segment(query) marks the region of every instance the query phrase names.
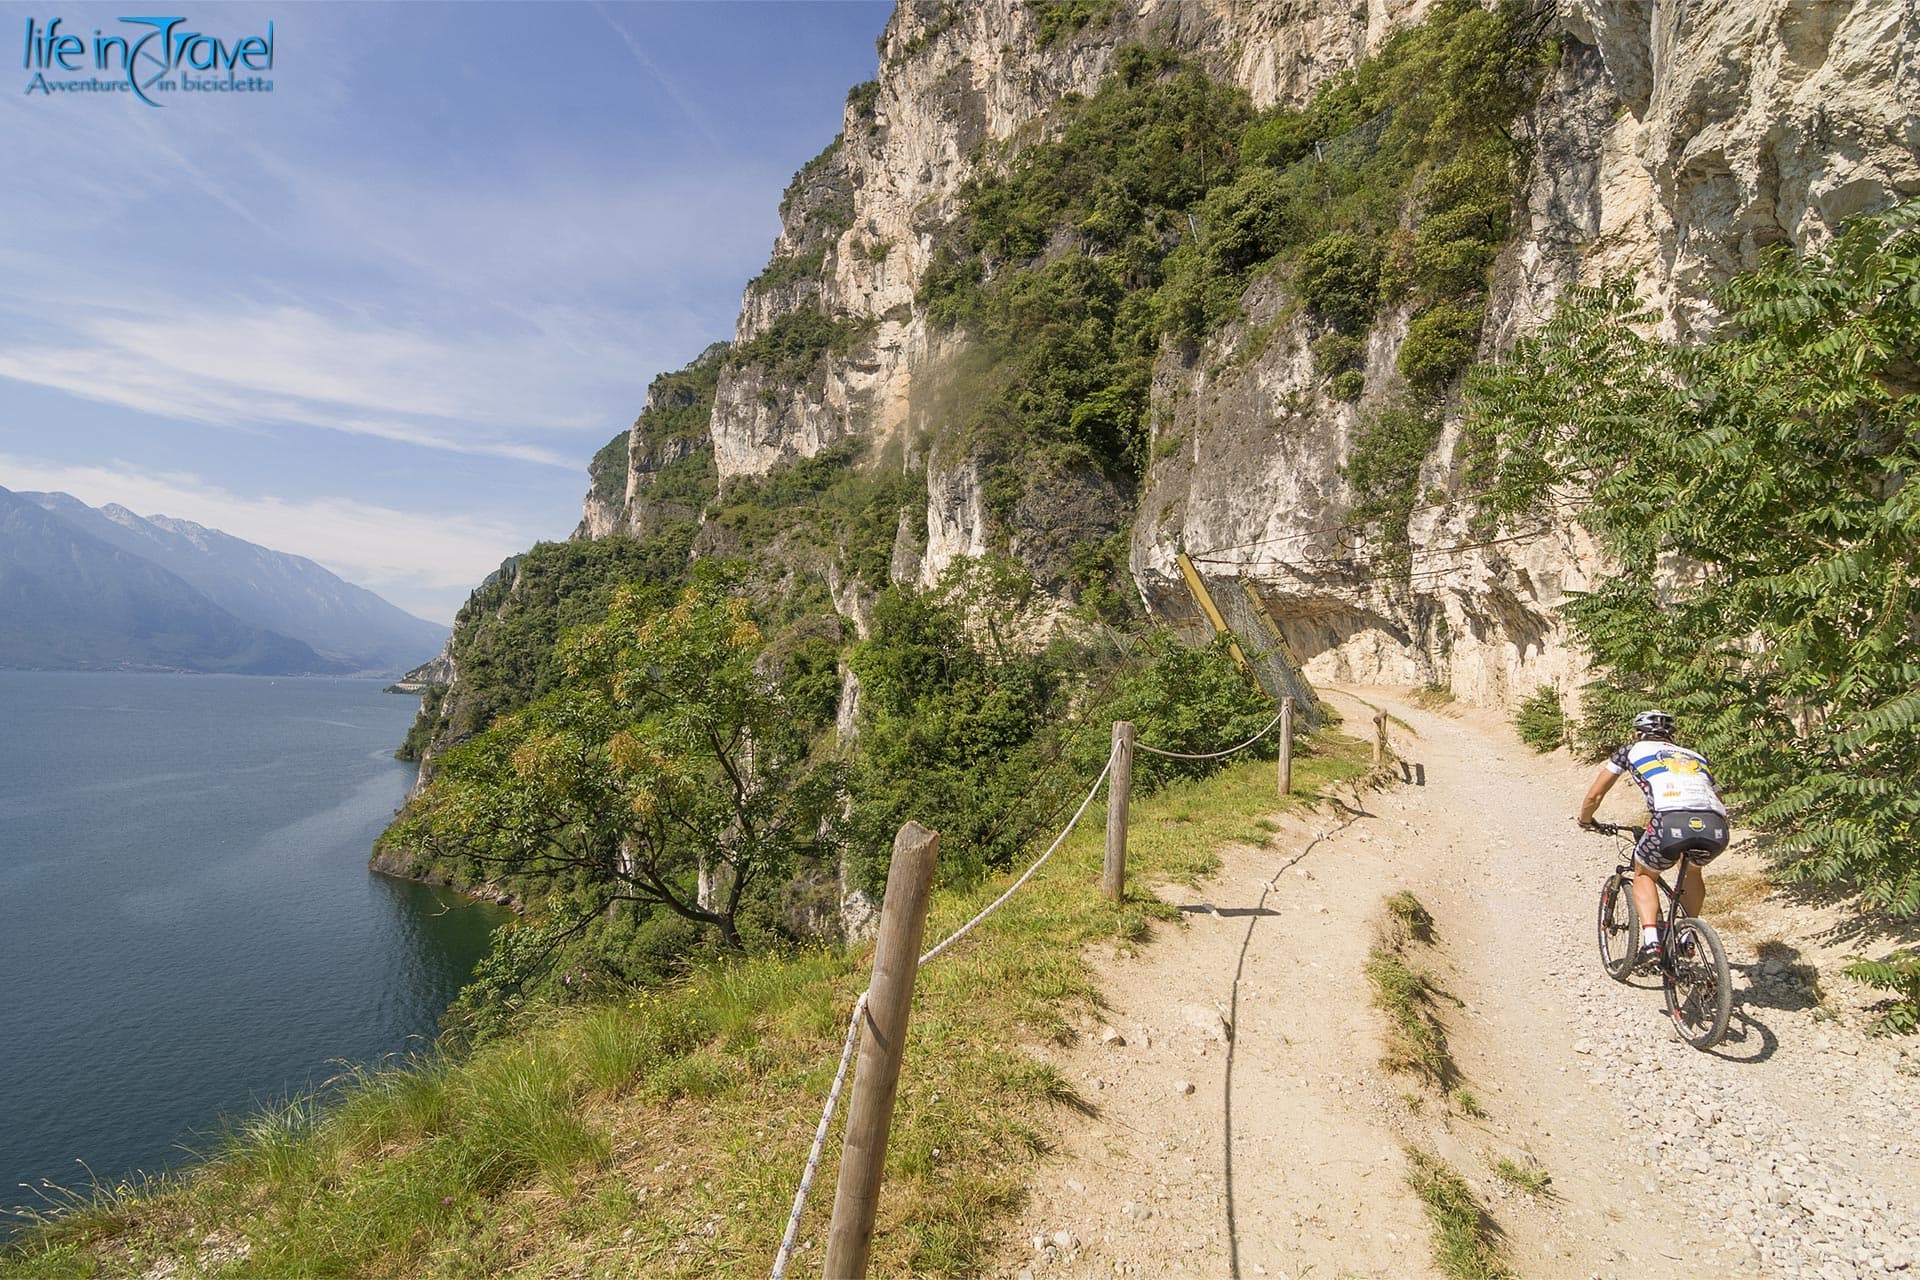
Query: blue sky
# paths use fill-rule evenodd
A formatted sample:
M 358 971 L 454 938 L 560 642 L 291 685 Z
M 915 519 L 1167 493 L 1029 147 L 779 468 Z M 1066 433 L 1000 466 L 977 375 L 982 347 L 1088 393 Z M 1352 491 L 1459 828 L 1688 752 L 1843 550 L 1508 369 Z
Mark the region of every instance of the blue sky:
M 88 502 L 186 518 L 313 559 L 423 616 L 446 622 L 470 588 L 507 554 L 568 533 L 578 518 L 587 458 L 638 413 L 648 380 L 731 334 L 742 286 L 768 259 L 785 182 L 838 131 L 847 88 L 874 75 L 889 2 L 191 4 L 160 8 L 51 2 L 0 7 L 0 203 L 0 487 L 66 490 Z M 27 25 L 61 18 L 60 35 L 120 34 L 127 13 L 185 15 L 187 27 L 232 43 L 274 27 L 272 92 L 173 96 L 150 108 L 124 93 L 29 94 Z

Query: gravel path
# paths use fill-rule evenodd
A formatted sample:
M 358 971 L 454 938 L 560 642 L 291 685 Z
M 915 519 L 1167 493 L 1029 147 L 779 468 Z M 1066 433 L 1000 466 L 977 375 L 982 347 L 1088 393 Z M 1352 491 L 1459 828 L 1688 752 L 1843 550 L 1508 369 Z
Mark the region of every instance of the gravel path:
M 1229 848 L 1220 875 L 1199 889 L 1161 889 L 1186 909 L 1187 928 L 1165 933 L 1139 953 L 1097 958 L 1110 1007 L 1073 1048 L 1046 1051 L 1096 1108 L 1092 1119 L 1063 1112 L 1057 1155 L 1033 1178 L 1030 1201 L 1002 1254 L 1003 1275 L 1429 1275 L 1425 1223 L 1403 1180 L 1407 1146 L 1435 1151 L 1460 1171 L 1487 1205 L 1518 1275 L 1532 1277 L 1857 1277 L 1920 1272 L 1920 1052 L 1863 1035 L 1814 999 L 1835 958 L 1795 929 L 1813 923 L 1769 903 L 1757 928 L 1776 942 L 1761 962 L 1753 935 L 1723 928 L 1736 973 L 1734 1032 L 1715 1053 L 1697 1052 L 1673 1036 L 1655 983 L 1607 980 L 1593 951 L 1596 888 L 1615 861 L 1610 841 L 1578 830 L 1570 818 L 1593 768 L 1528 752 L 1500 719 L 1468 709 L 1419 710 L 1388 690 L 1351 690 L 1334 696 L 1354 724 L 1384 706 L 1407 784 L 1358 797 L 1359 817 L 1322 814 L 1285 828 L 1263 849 Z M 1448 1015 L 1451 1048 L 1484 1115 L 1424 1099 L 1378 1069 L 1377 1027 L 1361 972 L 1382 897 L 1410 887 L 1438 919 L 1440 945 L 1425 963 L 1462 1005 Z M 1551 1175 L 1554 1195 L 1529 1197 L 1490 1175 L 1499 1158 L 1537 1164 Z M 1617 786 L 1601 816 L 1633 821 L 1638 801 Z M 1713 875 L 1741 868 L 1730 853 L 1709 874 L 1708 919 L 1714 918 Z

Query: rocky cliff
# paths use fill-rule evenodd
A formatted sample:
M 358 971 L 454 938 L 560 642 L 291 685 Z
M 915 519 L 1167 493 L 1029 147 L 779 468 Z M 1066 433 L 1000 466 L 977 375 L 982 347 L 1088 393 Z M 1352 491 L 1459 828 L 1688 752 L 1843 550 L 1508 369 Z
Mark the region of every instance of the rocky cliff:
M 1412 306 L 1388 303 L 1367 329 L 1337 395 L 1314 351 L 1325 331 L 1286 273 L 1253 273 L 1234 315 L 1193 343 L 1164 342 L 1151 370 L 1148 461 L 1134 477 L 1056 460 L 1024 470 L 1015 497 L 995 493 L 994 459 L 952 428 L 970 392 L 963 375 L 976 335 L 930 314 L 927 297 L 969 189 L 1058 131 L 1064 110 L 1096 93 L 1130 45 L 1166 50 L 1246 93 L 1255 108 L 1305 104 L 1430 9 L 1425 3 L 1211 0 L 958 4 L 903 0 L 881 41 L 878 79 L 850 93 L 843 137 L 795 178 L 770 266 L 745 290 L 733 349 L 718 366 L 707 429 L 691 436 L 630 435 L 624 509 L 588 508 L 587 536 L 648 525 L 647 476 L 707 446 L 721 488 L 858 439 L 874 464 L 925 472 L 926 521 L 902 521 L 891 564 L 894 579 L 930 583 L 956 556 L 1008 552 L 1059 593 L 1074 549 L 1124 533 L 1126 567 L 1146 608 L 1184 626 L 1197 616 L 1173 560 L 1185 548 L 1216 583 L 1251 585 L 1313 675 L 1449 685 L 1458 696 L 1494 704 L 1579 674 L 1553 608 L 1604 570 L 1577 524 L 1562 518 L 1498 541 L 1476 537 L 1445 385 L 1401 546 L 1383 551 L 1347 476 L 1358 436 L 1402 399 Z M 1523 162 L 1518 193 L 1475 320 L 1479 354 L 1491 356 L 1540 324 L 1569 283 L 1631 272 L 1680 330 L 1712 323 L 1711 288 L 1773 246 L 1816 243 L 1847 216 L 1920 192 L 1920 72 L 1911 4 L 1722 0 L 1693 3 L 1575 1 L 1537 19 L 1553 55 L 1530 106 L 1507 124 Z M 1072 251 L 1075 240 L 1057 234 L 1042 259 Z

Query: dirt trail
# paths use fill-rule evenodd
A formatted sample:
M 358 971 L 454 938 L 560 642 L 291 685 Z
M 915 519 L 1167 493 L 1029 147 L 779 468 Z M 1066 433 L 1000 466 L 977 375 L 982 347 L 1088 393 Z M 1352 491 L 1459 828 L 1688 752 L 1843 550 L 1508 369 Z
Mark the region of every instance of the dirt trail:
M 1570 821 L 1592 767 L 1530 753 L 1498 718 L 1471 710 L 1419 711 L 1390 690 L 1335 692 L 1355 724 L 1384 706 L 1407 783 L 1357 794 L 1351 809 L 1291 820 L 1264 848 L 1228 848 L 1219 874 L 1200 888 L 1159 888 L 1185 915 L 1133 957 L 1097 957 L 1109 1009 L 1072 1047 L 1048 1052 L 1097 1114 L 1062 1113 L 1057 1152 L 1040 1170 L 999 1269 L 1008 1276 L 1174 1275 L 1307 1277 L 1432 1275 L 1427 1222 L 1405 1179 L 1409 1144 L 1438 1153 L 1466 1178 L 1489 1209 L 1513 1268 L 1522 1277 L 1920 1276 L 1919 1056 L 1816 1016 L 1806 944 L 1774 944 L 1772 967 L 1755 962 L 1759 937 L 1807 937 L 1819 921 L 1785 919 L 1776 903 L 1749 904 L 1727 935 L 1736 978 L 1735 1035 L 1712 1056 L 1677 1042 L 1654 985 L 1618 986 L 1600 973 L 1593 949 L 1593 901 L 1614 851 Z M 1380 1024 L 1362 972 L 1386 894 L 1410 888 L 1435 915 L 1439 942 L 1424 962 L 1461 1005 L 1446 1014 L 1451 1050 L 1484 1115 L 1475 1117 L 1379 1067 Z M 1498 1158 L 1538 1164 L 1552 1177 L 1552 1196 L 1533 1198 L 1491 1175 Z M 1638 800 L 1617 786 L 1601 816 L 1633 821 Z M 1744 870 L 1732 853 L 1715 866 L 1730 887 Z

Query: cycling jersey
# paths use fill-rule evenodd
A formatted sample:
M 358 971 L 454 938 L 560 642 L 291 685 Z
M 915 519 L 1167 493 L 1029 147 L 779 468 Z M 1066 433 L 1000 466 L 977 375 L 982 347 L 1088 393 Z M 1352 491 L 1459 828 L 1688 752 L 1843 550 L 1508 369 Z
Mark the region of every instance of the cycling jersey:
M 1717 792 L 1707 759 L 1696 751 L 1657 739 L 1645 739 L 1622 746 L 1606 763 L 1605 768 L 1613 774 L 1630 774 L 1639 785 L 1650 811 L 1655 815 L 1676 810 L 1707 810 L 1725 816 L 1726 810 Z

